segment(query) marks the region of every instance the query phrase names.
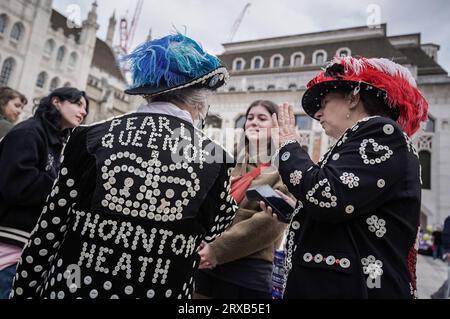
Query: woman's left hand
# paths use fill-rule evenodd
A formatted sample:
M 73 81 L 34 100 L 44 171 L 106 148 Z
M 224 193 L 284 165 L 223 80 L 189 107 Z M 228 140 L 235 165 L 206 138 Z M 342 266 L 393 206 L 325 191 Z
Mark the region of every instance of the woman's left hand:
M 287 103 L 283 103 L 285 104 L 279 105 L 278 112 L 278 116 L 274 113 L 272 116 L 274 127 L 279 130 L 278 142 L 280 146 L 281 145 L 286 142 L 290 140 L 298 140 L 296 129 L 296 123 L 293 108 L 293 106 Z

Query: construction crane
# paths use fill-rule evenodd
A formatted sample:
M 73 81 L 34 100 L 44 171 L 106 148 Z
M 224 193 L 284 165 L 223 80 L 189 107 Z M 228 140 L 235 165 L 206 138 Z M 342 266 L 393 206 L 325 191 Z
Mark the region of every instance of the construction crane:
M 228 42 L 232 42 L 234 38 L 245 15 L 245 14 L 251 5 L 251 3 L 247 3 L 239 16 L 233 25 L 231 30 L 230 37 L 229 36 Z
M 138 0 L 131 23 L 130 25 L 126 17 L 122 17 L 120 21 L 120 48 L 122 54 L 127 54 L 132 44 L 134 36 L 143 4 L 143 0 Z

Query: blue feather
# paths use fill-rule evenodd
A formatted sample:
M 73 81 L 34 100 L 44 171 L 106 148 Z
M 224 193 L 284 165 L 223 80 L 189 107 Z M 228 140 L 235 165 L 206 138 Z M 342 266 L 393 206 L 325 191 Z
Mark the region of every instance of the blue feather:
M 216 57 L 205 52 L 197 42 L 181 34 L 175 34 L 151 41 L 146 42 L 137 47 L 133 52 L 120 60 L 129 64 L 132 78 L 131 88 L 135 88 L 147 85 L 152 85 L 159 86 L 162 80 L 170 87 L 181 85 L 206 74 L 216 69 L 221 66 L 220 60 Z

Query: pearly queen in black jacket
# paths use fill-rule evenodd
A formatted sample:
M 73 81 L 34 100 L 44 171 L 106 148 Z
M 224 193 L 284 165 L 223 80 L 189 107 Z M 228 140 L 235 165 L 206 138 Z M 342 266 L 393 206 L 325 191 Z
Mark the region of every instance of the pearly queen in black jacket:
M 381 117 L 370 117 L 362 120 L 346 131 L 343 135 L 318 164 L 314 164 L 298 143 L 289 143 L 280 149 L 279 171 L 290 192 L 299 200 L 295 215 L 291 222 L 287 238 L 286 255 L 286 265 L 289 272 L 285 294 L 285 298 L 414 298 L 416 290 L 416 278 L 415 269 L 417 252 L 415 246 L 418 231 L 421 195 L 418 156 L 409 138 L 394 121 Z
M 132 113 L 103 123 L 80 127 L 74 130 L 65 150 L 60 172 L 38 223 L 22 256 L 11 296 L 18 298 L 181 298 L 190 298 L 193 287 L 193 274 L 199 264 L 199 257 L 196 251 L 202 240 L 210 241 L 223 232 L 232 221 L 236 210 L 235 202 L 229 194 L 229 182 L 228 167 L 232 162 L 223 149 L 186 121 L 170 115 L 143 113 Z

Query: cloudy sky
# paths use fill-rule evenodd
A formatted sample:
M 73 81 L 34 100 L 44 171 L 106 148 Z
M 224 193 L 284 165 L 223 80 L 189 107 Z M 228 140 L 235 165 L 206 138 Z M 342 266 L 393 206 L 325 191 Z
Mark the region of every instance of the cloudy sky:
M 176 28 L 202 43 L 203 47 L 216 55 L 223 52 L 222 43 L 228 42 L 234 25 L 247 3 L 251 3 L 234 37 L 234 41 L 238 41 L 305 33 L 366 25 L 375 22 L 387 23 L 388 35 L 422 33 L 422 43 L 435 43 L 441 46 L 439 54 L 439 63 L 450 72 L 450 1 L 446 0 L 324 0 L 174 0 L 144 0 L 143 6 L 133 43 L 134 45 L 145 40 L 151 27 L 153 37 L 160 37 L 172 32 Z M 138 0 L 118 1 L 98 0 L 98 21 L 100 25 L 98 36 L 104 40 L 109 18 L 115 9 L 118 19 L 128 14 L 130 22 Z M 54 8 L 67 16 L 71 16 L 76 20 L 85 19 L 91 6 L 92 0 L 54 0 Z M 116 42 L 119 36 L 116 31 Z

